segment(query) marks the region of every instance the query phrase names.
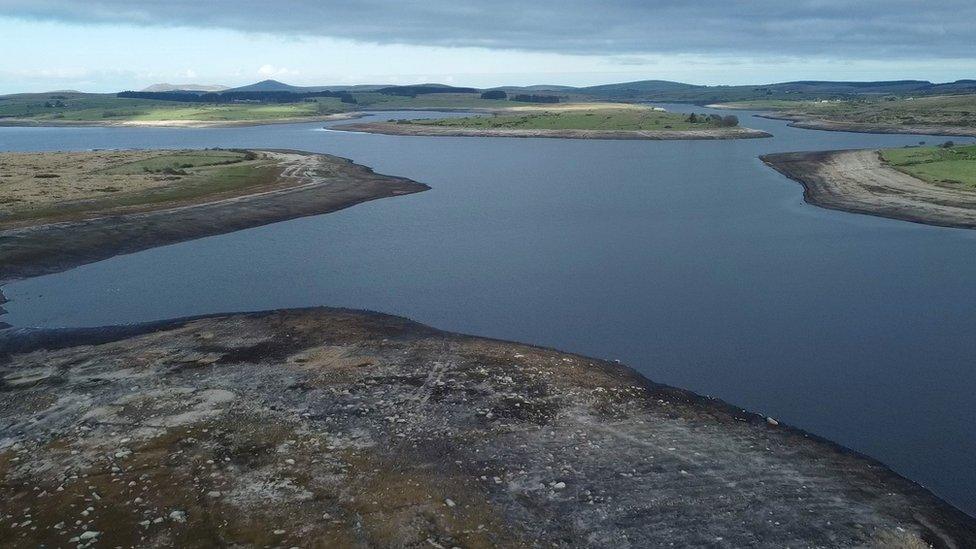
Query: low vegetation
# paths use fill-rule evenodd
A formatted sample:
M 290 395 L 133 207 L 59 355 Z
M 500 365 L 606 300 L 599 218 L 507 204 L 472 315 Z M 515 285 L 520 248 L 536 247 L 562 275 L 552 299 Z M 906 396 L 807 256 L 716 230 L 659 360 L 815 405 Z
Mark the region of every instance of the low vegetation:
M 952 146 L 950 141 L 949 146 L 931 147 L 917 147 L 881 150 L 882 157 L 888 165 L 898 170 L 928 182 L 943 184 L 960 185 L 976 189 L 976 145 L 958 146 Z
M 778 100 L 748 101 L 726 104 L 731 107 L 758 110 L 774 110 L 784 114 L 826 120 L 835 122 L 892 126 L 930 126 L 976 128 L 976 94 L 922 97 L 896 97 L 892 96 L 846 100 L 798 101 Z
M 639 105 L 595 103 L 542 107 L 523 107 L 491 115 L 416 121 L 400 120 L 401 124 L 418 124 L 442 126 L 446 127 L 556 130 L 578 129 L 585 130 L 611 130 L 634 131 L 711 129 L 738 125 L 738 118 L 690 114 L 677 114 Z
M 0 153 L 0 225 L 29 221 L 71 219 L 110 211 L 129 210 L 167 202 L 178 202 L 208 195 L 238 190 L 275 181 L 280 171 L 276 161 L 256 152 L 232 150 L 207 150 L 203 151 L 106 151 L 59 153 Z

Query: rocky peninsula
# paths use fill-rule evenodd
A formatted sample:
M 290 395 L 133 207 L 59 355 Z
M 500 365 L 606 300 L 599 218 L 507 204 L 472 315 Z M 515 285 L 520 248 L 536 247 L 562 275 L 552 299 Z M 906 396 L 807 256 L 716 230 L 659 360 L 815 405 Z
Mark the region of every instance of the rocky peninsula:
M 8 547 L 64 546 L 489 547 L 595 546 L 820 547 L 968 547 L 976 543 L 976 522 L 877 462 L 803 432 L 717 401 L 651 382 L 621 365 L 537 347 L 442 332 L 404 319 L 379 314 L 321 308 L 203 317 L 116 328 L 42 331 L 9 329 L 0 336 L 0 537 Z

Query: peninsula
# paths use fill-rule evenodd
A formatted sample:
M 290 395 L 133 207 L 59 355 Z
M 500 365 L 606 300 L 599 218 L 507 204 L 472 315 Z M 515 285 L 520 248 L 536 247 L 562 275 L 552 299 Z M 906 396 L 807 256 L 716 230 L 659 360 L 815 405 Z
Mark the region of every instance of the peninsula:
M 805 198 L 809 203 L 827 208 L 891 218 L 933 225 L 962 228 L 976 228 L 976 146 L 918 147 L 878 151 L 872 150 L 830 151 L 769 154 L 761 158 L 766 164 L 803 185 Z
M 709 105 L 718 108 L 743 109 L 765 111 L 761 117 L 790 121 L 791 126 L 808 129 L 868 133 L 887 133 L 953 136 L 976 136 L 976 94 L 967 94 L 940 96 L 893 96 L 811 100 L 755 100 Z
M 177 151 L 112 151 L 0 154 L 0 281 L 46 274 L 125 253 L 304 216 L 330 212 L 369 200 L 423 191 L 430 187 L 407 179 L 377 174 L 368 168 L 334 156 L 282 150 L 185 150 Z
M 446 333 L 401 318 L 346 310 L 308 309 L 205 317 L 105 329 L 0 332 L 0 433 L 0 537 L 8 547 L 71 546 L 531 547 L 575 545 L 578 539 L 597 546 L 822 547 L 970 547 L 976 544 L 976 521 L 878 463 L 780 423 L 704 397 L 648 381 L 624 366 L 538 347 Z

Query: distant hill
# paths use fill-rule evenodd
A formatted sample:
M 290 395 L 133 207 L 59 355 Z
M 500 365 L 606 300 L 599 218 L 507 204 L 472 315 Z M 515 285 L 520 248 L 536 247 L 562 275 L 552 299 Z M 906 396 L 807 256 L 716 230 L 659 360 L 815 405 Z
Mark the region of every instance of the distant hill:
M 229 89 L 226 91 L 245 92 L 266 92 L 277 91 L 296 92 L 305 91 L 301 87 L 289 85 L 276 80 L 268 79 L 252 84 Z
M 229 87 L 218 85 L 188 84 L 180 84 L 158 83 L 147 87 L 140 91 L 150 92 L 192 91 L 215 92 L 227 90 Z
M 976 93 L 976 80 L 960 80 L 956 82 L 936 84 L 927 81 L 913 80 L 853 82 L 847 81 L 800 81 L 766 84 L 729 86 L 725 85 L 707 86 L 657 80 L 648 80 L 577 88 L 574 92 L 596 98 L 610 100 L 689 102 L 700 104 L 757 99 L 816 99 L 847 98 L 859 96 L 895 95 L 899 96 Z
M 673 91 L 694 89 L 704 87 L 691 84 L 670 81 L 658 80 L 647 80 L 643 81 L 599 85 L 579 88 L 575 90 L 584 93 L 610 93 L 627 91 L 646 92 L 673 92 Z
M 282 91 L 299 93 L 308 92 L 331 91 L 359 91 L 363 92 L 372 91 L 382 88 L 387 87 L 386 85 L 343 85 L 321 86 L 294 86 L 275 80 L 270 79 L 252 84 L 224 90 L 224 91 L 245 92 L 275 92 Z

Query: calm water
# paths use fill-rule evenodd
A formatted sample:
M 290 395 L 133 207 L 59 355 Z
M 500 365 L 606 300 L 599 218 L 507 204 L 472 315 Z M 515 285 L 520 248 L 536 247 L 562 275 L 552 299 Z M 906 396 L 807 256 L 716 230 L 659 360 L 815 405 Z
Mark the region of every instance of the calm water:
M 319 124 L 212 129 L 0 128 L 0 150 L 48 150 L 120 147 L 275 147 L 327 152 L 432 185 L 430 192 L 369 203 L 335 213 L 155 249 L 5 286 L 9 313 L 2 320 L 18 326 L 82 326 L 125 323 L 204 313 L 318 305 L 366 308 L 403 315 L 444 329 L 528 342 L 626 362 L 655 380 L 709 394 L 786 421 L 876 457 L 972 513 L 976 512 L 976 363 L 976 306 L 976 233 L 823 210 L 803 204 L 800 187 L 764 166 L 756 157 L 766 152 L 905 145 L 946 139 L 807 131 L 738 113 L 744 124 L 774 132 L 773 139 L 705 142 L 679 142 L 395 137 L 322 131 Z

